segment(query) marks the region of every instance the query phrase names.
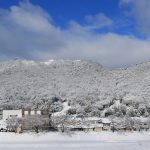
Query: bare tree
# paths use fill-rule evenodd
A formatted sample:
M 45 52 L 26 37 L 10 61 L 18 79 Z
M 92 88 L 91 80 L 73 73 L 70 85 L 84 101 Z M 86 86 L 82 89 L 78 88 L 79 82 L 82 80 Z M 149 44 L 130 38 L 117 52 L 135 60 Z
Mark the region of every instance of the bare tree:
M 12 118 L 7 119 L 6 123 L 7 121 L 7 127 L 9 131 L 13 131 L 16 132 L 16 130 L 19 126 L 20 128 L 22 124 L 22 119 L 20 118 L 14 117 L 10 117 Z
M 52 123 L 53 127 L 59 128 L 57 127 L 60 126 L 61 132 L 64 132 L 65 128 L 65 122 L 69 120 L 70 116 L 69 118 L 69 115 L 63 115 L 59 116 L 53 116 L 52 119 Z
M 26 124 L 27 128 L 31 128 L 35 130 L 36 133 L 39 133 L 39 129 L 41 129 L 45 127 L 46 125 L 48 128 L 49 120 L 48 118 L 43 118 L 42 116 L 38 115 L 33 115 L 29 116 L 26 116 L 23 120 L 25 126 Z
M 139 119 L 133 119 L 134 124 L 133 127 L 134 129 L 140 132 L 141 130 L 141 120 Z

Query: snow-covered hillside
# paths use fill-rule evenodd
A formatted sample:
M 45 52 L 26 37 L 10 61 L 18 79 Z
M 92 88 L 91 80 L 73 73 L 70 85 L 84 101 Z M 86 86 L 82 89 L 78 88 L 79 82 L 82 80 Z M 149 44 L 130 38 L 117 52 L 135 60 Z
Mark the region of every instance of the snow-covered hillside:
M 46 108 L 50 109 L 54 112 L 63 112 L 63 107 L 67 104 L 68 111 L 64 108 L 68 114 L 75 114 L 78 116 L 108 116 L 112 115 L 121 116 L 125 115 L 134 116 L 148 116 L 150 113 L 150 71 L 150 62 L 148 62 L 130 67 L 126 69 L 111 69 L 105 68 L 98 64 L 90 61 L 68 60 L 50 60 L 46 62 L 39 62 L 23 60 L 13 60 L 15 61 L 0 62 L 0 107 L 7 108 L 32 108 L 30 107 Z

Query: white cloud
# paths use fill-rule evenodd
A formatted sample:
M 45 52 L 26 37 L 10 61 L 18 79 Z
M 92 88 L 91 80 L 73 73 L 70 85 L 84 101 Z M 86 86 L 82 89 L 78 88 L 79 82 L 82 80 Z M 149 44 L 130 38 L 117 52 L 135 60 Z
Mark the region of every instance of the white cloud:
M 113 67 L 128 65 L 136 63 L 150 59 L 150 42 L 147 40 L 143 41 L 130 36 L 124 36 L 113 33 L 108 33 L 102 34 L 94 32 L 91 32 L 93 28 L 87 29 L 88 25 L 94 28 L 93 29 L 100 28 L 106 26 L 110 26 L 111 22 L 103 21 L 106 23 L 101 23 L 103 19 L 98 19 L 101 14 L 85 17 L 88 21 L 84 26 L 72 20 L 68 29 L 62 29 L 58 26 L 54 26 L 52 18 L 41 8 L 39 6 L 35 6 L 28 2 L 26 3 L 20 3 L 19 6 L 13 6 L 8 10 L 1 10 L 0 13 L 0 59 L 12 58 L 17 57 L 28 59 L 67 59 L 88 59 L 96 61 L 106 66 Z M 102 18 L 106 17 L 102 15 Z
M 128 14 L 128 16 L 132 17 L 136 22 L 137 23 L 137 27 L 140 32 L 141 33 L 149 37 L 150 35 L 150 0 L 121 0 L 120 2 L 120 6 L 122 6 L 126 8 L 126 14 Z
M 28 2 L 29 3 L 22 3 L 21 2 L 19 6 L 13 6 L 8 10 L 2 10 L 0 14 L 0 41 L 1 53 L 7 55 L 8 57 L 11 56 L 15 56 L 29 58 L 33 58 L 32 54 L 36 52 L 37 51 L 47 51 L 52 50 L 50 51 L 57 50 L 64 45 L 64 41 L 62 40 L 61 33 L 60 29 L 52 25 L 50 16 L 43 11 L 40 7 L 36 6 L 33 5 Z
M 87 23 L 86 28 L 89 29 L 99 29 L 104 27 L 108 27 L 112 26 L 113 22 L 110 18 L 106 17 L 103 13 L 98 13 L 100 14 L 92 15 L 85 16 L 85 19 Z
M 91 59 L 95 60 L 106 66 L 111 66 L 111 67 L 128 65 L 145 61 L 150 59 L 150 53 L 149 48 L 150 50 L 150 45 L 149 41 L 141 41 L 133 37 L 119 35 L 111 33 L 106 33 L 108 34 L 101 35 L 97 35 L 93 34 L 89 39 L 89 37 L 85 39 L 79 39 L 76 37 L 70 42 L 68 44 L 67 50 L 69 50 L 69 58 L 72 54 L 73 57 Z M 77 53 L 76 49 L 80 51 Z M 67 56 L 67 53 L 64 55 Z
M 45 32 L 51 28 L 51 24 L 49 23 L 50 17 L 43 11 L 38 7 L 36 7 L 27 3 L 25 5 L 22 3 L 20 3 L 20 7 L 16 6 L 12 6 L 10 9 L 10 13 L 11 12 L 10 14 L 9 12 L 8 19 L 10 19 L 14 25 L 20 26 L 21 27 L 30 31 L 37 32 L 37 31 L 42 32 L 40 31 Z
M 69 22 L 70 26 L 70 28 L 79 33 L 85 33 L 86 31 L 97 30 L 97 29 L 110 28 L 113 26 L 113 21 L 102 13 L 99 13 L 95 15 L 89 15 L 85 16 L 84 20 L 85 22 L 85 24 L 84 25 L 80 25 L 80 24 L 73 20 Z

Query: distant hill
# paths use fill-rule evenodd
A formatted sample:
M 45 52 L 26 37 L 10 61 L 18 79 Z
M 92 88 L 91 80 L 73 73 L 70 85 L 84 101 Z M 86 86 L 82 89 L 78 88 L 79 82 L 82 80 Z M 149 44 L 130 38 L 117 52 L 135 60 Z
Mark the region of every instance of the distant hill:
M 41 62 L 22 60 L 13 60 L 15 61 L 0 62 L 0 107 L 6 109 L 29 108 L 46 108 L 50 109 L 55 112 L 62 111 L 66 106 L 66 101 L 69 105 L 67 113 L 70 114 L 75 114 L 78 116 L 111 116 L 109 115 L 122 116 L 126 115 L 133 116 L 149 116 L 150 112 L 150 62 L 148 62 L 130 67 L 125 69 L 111 69 L 105 68 L 99 64 L 90 61 L 72 60 L 50 60 L 46 62 Z

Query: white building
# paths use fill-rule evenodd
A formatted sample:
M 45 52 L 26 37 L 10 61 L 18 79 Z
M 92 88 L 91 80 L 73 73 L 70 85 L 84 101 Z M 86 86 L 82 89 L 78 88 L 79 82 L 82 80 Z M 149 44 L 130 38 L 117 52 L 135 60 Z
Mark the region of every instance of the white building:
M 18 109 L 20 110 L 3 110 L 3 120 L 6 120 L 10 118 L 15 117 L 21 118 L 22 116 L 22 109 Z

